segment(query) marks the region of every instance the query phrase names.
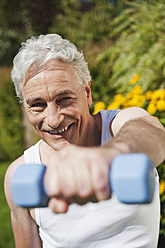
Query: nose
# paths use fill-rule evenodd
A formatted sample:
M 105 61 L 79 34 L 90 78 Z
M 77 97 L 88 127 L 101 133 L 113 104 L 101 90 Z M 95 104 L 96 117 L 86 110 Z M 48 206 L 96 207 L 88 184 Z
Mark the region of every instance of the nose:
M 55 128 L 57 128 L 64 119 L 64 116 L 60 113 L 60 109 L 58 109 L 58 107 L 53 103 L 51 103 L 47 105 L 46 114 L 46 116 L 45 121 L 48 126 L 54 129 Z

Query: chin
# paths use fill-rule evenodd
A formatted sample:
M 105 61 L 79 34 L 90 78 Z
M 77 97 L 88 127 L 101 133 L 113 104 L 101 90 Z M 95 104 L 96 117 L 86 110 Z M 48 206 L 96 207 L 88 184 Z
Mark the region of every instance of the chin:
M 51 146 L 54 150 L 60 150 L 65 147 L 65 146 L 69 144 L 70 143 L 66 141 L 63 141 L 55 143 L 51 144 L 53 143 L 47 145 Z

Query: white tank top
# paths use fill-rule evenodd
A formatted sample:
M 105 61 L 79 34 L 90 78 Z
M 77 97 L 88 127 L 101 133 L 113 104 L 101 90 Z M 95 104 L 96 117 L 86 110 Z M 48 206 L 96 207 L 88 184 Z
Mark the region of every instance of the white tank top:
M 35 211 L 36 222 L 39 227 L 40 236 L 43 242 L 43 248 L 95 248 L 93 247 L 102 248 L 156 248 L 158 239 L 160 214 L 159 191 L 159 180 L 158 175 L 155 178 L 155 193 L 153 201 L 151 204 L 143 205 L 129 205 L 120 203 L 113 194 L 111 199 L 105 201 L 101 201 L 97 203 L 88 203 L 82 206 L 75 204 L 70 205 L 67 213 L 63 214 L 55 214 L 48 208 L 36 208 Z M 110 139 L 111 135 L 109 131 L 109 126 L 112 120 L 118 112 L 117 110 L 111 110 L 109 111 L 101 111 L 102 123 L 102 140 L 101 138 L 102 145 Z M 39 148 L 39 142 L 24 152 L 26 163 L 41 163 L 40 159 Z

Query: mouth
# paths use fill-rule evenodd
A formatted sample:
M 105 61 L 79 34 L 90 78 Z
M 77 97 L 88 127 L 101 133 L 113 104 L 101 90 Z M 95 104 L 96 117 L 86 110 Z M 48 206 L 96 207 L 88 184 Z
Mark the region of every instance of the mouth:
M 66 134 L 70 128 L 73 124 L 74 123 L 70 124 L 67 126 L 57 130 L 53 130 L 45 131 L 48 133 L 52 135 L 61 135 L 61 136 Z

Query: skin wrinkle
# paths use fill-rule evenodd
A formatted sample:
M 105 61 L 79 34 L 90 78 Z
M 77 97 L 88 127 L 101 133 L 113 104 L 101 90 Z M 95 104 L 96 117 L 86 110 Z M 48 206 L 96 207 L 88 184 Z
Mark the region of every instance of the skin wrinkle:
M 47 61 L 43 64 L 42 65 L 40 61 L 36 61 L 32 63 L 32 64 L 29 68 L 26 74 L 25 81 L 24 80 L 23 86 L 25 86 L 30 79 L 34 77 L 40 73 L 44 71 L 54 71 L 55 69 L 60 70 L 60 68 L 57 64 L 57 62 L 59 62 L 63 63 L 64 62 L 59 59 L 51 59 Z M 68 64 L 68 66 L 69 66 L 73 69 L 74 69 L 75 72 L 79 80 L 79 77 L 76 71 L 73 66 L 72 66 Z M 83 89 L 85 88 L 82 85 Z
M 85 92 L 82 87 L 78 82 L 77 74 L 75 73 L 75 69 L 68 65 L 58 60 L 54 65 L 54 61 L 50 61 L 50 68 L 41 72 L 29 80 L 23 88 L 25 101 L 25 108 L 30 121 L 32 124 L 34 129 L 38 136 L 46 142 L 47 140 L 55 149 L 56 145 L 53 140 L 53 136 L 47 137 L 51 135 L 46 132 L 52 130 L 57 131 L 73 123 L 69 131 L 69 136 L 65 137 L 69 143 L 80 145 L 85 143 L 88 146 L 92 146 L 90 137 L 93 136 L 94 131 L 93 128 L 89 131 L 89 122 L 91 122 L 93 127 L 95 126 L 93 117 L 85 119 L 85 116 L 88 112 L 88 108 L 92 102 L 91 93 L 88 85 L 85 86 Z M 73 92 L 67 96 L 72 98 L 72 102 L 64 106 L 60 104 L 60 99 L 66 96 L 64 93 L 62 97 L 62 92 L 67 92 L 66 91 Z M 41 106 L 36 112 L 35 100 L 40 98 L 39 105 L 41 102 Z M 64 139 L 58 136 L 57 139 L 63 141 Z M 88 132 L 89 134 L 84 137 L 84 133 Z M 52 70 L 52 62 L 53 66 L 54 70 Z M 28 104 L 32 102 L 32 105 L 28 105 Z M 33 100 L 34 102 L 34 108 L 33 105 Z

